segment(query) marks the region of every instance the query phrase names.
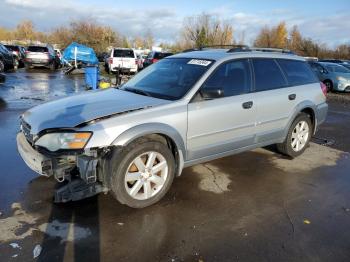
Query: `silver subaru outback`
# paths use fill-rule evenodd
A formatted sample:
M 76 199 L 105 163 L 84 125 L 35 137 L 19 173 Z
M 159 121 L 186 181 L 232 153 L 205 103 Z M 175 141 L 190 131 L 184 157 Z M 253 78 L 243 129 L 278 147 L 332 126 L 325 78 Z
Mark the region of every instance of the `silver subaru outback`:
M 37 106 L 24 113 L 21 118 L 21 130 L 17 136 L 18 151 L 29 167 L 41 175 L 52 176 L 59 182 L 64 182 L 55 192 L 55 202 L 64 202 L 77 200 L 103 192 L 111 192 L 118 201 L 131 207 L 140 208 L 154 204 L 167 193 L 175 176 L 179 176 L 185 167 L 275 143 L 280 152 L 291 157 L 302 154 L 319 125 L 325 120 L 328 108 L 326 101 L 326 88 L 317 78 L 304 59 L 284 50 L 235 47 L 231 49 L 202 49 L 185 52 L 168 57 L 149 67 L 118 88 L 99 91 L 92 91 L 72 96 Z

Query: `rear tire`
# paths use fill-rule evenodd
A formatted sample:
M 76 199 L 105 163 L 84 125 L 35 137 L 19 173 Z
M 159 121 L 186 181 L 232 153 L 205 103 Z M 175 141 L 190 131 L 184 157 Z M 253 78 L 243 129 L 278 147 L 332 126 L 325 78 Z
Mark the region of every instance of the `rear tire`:
M 15 59 L 13 67 L 13 70 L 16 71 L 17 70 L 19 66 L 19 62 L 18 59 Z
M 3 62 L 3 61 L 0 60 L 0 73 L 3 73 L 5 70 L 5 66 Z
M 333 83 L 329 80 L 325 80 L 324 82 L 325 86 L 326 84 L 327 92 L 333 92 L 334 91 L 333 88 Z
M 289 129 L 288 134 L 284 142 L 280 144 L 277 144 L 277 148 L 280 153 L 284 154 L 293 158 L 299 156 L 304 152 L 308 145 L 312 135 L 313 130 L 313 126 L 309 115 L 305 113 L 300 113 L 295 119 Z
M 52 71 L 56 70 L 56 63 L 54 62 L 52 62 L 49 67 L 50 70 Z
M 168 191 L 173 181 L 175 173 L 175 162 L 173 154 L 167 146 L 160 142 L 146 139 L 142 139 L 113 154 L 110 159 L 109 178 L 109 186 L 115 198 L 121 203 L 133 208 L 143 208 L 151 205 L 159 201 Z

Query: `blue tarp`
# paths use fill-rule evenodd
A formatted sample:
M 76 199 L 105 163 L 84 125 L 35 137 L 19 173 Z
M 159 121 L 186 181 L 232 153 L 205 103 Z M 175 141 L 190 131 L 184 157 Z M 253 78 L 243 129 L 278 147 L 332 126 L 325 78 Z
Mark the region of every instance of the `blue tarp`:
M 63 55 L 63 59 L 67 61 L 73 61 L 75 60 L 90 64 L 97 64 L 99 63 L 95 53 L 93 49 L 89 47 L 73 42 L 65 49 Z

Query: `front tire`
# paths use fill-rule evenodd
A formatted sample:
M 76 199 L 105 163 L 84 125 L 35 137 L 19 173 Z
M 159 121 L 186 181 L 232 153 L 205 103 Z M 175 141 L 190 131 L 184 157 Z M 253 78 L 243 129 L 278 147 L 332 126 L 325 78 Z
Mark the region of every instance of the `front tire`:
M 312 135 L 313 126 L 309 115 L 305 113 L 300 113 L 295 119 L 292 124 L 288 132 L 287 137 L 283 143 L 277 144 L 277 148 L 280 153 L 284 154 L 293 158 L 299 156 L 304 152 L 308 145 Z
M 149 140 L 140 140 L 115 154 L 110 160 L 112 168 L 111 169 L 109 186 L 115 198 L 121 203 L 133 208 L 141 208 L 149 206 L 159 201 L 168 191 L 173 181 L 175 172 L 175 162 L 173 154 L 167 146 L 161 142 Z

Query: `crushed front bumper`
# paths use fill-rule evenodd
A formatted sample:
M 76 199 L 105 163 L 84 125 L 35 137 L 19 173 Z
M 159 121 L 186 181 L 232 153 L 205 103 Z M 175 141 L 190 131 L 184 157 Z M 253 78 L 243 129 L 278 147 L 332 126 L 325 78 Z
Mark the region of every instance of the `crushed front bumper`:
M 21 132 L 17 134 L 17 145 L 18 151 L 25 163 L 34 171 L 41 175 L 49 177 L 49 176 L 53 175 L 58 182 L 62 182 L 66 180 L 68 183 L 61 184 L 63 185 L 55 190 L 55 202 L 60 203 L 79 200 L 95 195 L 102 192 L 107 192 L 108 190 L 101 181 L 97 181 L 97 164 L 99 159 L 97 158 L 81 155 L 75 157 L 69 156 L 59 156 L 51 158 L 42 154 L 34 149 L 27 140 L 23 133 Z M 79 176 L 73 175 L 72 177 L 71 172 L 76 168 L 77 168 Z
M 33 149 L 31 145 L 29 143 L 22 132 L 21 132 L 17 134 L 17 148 L 19 153 L 24 161 L 28 166 L 28 167 L 39 174 L 47 177 L 53 175 L 52 163 L 51 159 L 47 157 Z

